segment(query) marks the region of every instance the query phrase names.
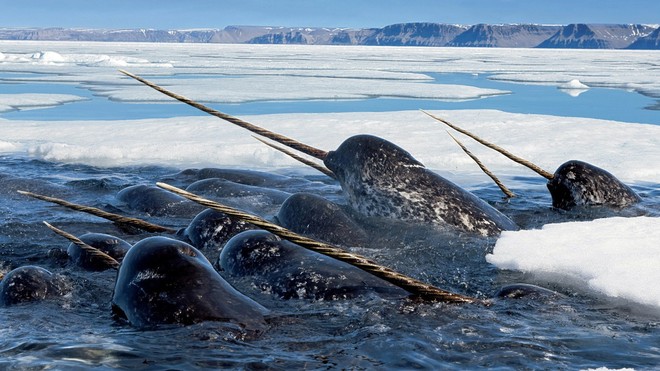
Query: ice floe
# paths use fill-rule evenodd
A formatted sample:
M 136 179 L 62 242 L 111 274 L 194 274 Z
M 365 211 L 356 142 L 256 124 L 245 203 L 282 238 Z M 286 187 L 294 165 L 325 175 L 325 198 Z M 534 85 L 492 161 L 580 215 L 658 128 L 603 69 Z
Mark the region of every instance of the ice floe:
M 213 117 L 196 116 L 175 118 L 114 121 L 32 121 L 0 120 L 0 138 L 16 144 L 21 152 L 52 161 L 79 162 L 98 165 L 159 164 L 175 166 L 225 166 L 261 169 L 298 168 L 304 171 L 304 166 L 254 140 L 247 131 Z M 553 172 L 564 161 L 575 159 L 586 161 L 606 169 L 624 181 L 660 183 L 660 126 L 617 122 L 604 120 L 510 113 L 494 110 L 453 110 L 433 112 Z M 366 133 L 381 136 L 405 148 L 428 167 L 437 171 L 464 174 L 472 173 L 487 180 L 477 167 L 448 136 L 444 126 L 419 111 L 375 112 L 282 114 L 243 116 L 241 118 L 325 150 L 336 149 L 343 140 L 352 135 Z M 465 144 L 493 171 L 500 175 L 535 176 L 531 171 L 474 142 L 465 140 Z
M 582 285 L 602 294 L 660 308 L 660 242 L 660 218 L 643 217 L 627 218 L 616 217 L 596 220 L 588 222 L 572 222 L 545 225 L 543 229 L 511 232 L 503 232 L 492 253 L 485 258 L 499 268 L 530 272 L 538 276 L 566 285 Z
M 52 106 L 79 101 L 85 100 L 88 98 L 69 94 L 49 94 L 27 93 L 21 94 L 0 94 L 0 112 L 15 110 L 35 109 L 52 107 Z
M 475 99 L 492 94 L 475 88 L 469 89 L 462 85 L 431 87 L 429 73 L 456 73 L 485 74 L 494 79 L 527 83 L 553 85 L 559 87 L 574 79 L 590 87 L 609 87 L 629 89 L 651 96 L 660 96 L 660 65 L 655 51 L 524 49 L 485 48 L 362 47 L 335 46 L 200 44 L 32 42 L 0 41 L 0 65 L 4 71 L 31 71 L 44 74 L 27 80 L 83 82 L 96 85 L 104 81 L 121 86 L 123 77 L 116 75 L 116 68 L 131 68 L 132 72 L 149 75 L 196 74 L 208 74 L 230 76 L 277 76 L 281 79 L 263 80 L 247 80 L 240 84 L 229 82 L 227 86 L 220 86 L 230 98 L 225 99 L 248 101 L 264 99 L 264 91 L 275 90 L 274 83 L 285 99 L 301 99 L 304 90 L 313 96 L 347 98 L 368 96 L 393 96 L 411 96 L 434 99 Z M 123 100 L 135 99 L 139 101 L 147 98 L 130 90 L 122 92 L 112 92 Z M 305 81 L 320 77 L 344 79 L 336 82 L 325 80 L 323 84 Z M 207 94 L 198 98 L 218 99 Z M 424 89 L 432 89 L 430 93 L 424 95 Z M 185 89 L 186 80 L 179 85 Z

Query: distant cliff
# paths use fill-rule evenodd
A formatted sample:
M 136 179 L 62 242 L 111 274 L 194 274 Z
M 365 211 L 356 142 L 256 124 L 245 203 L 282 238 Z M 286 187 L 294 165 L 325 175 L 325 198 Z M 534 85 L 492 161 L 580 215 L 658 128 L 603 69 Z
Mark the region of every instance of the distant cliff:
M 648 35 L 640 37 L 627 47 L 630 49 L 660 49 L 660 28 L 657 28 L 652 32 Z
M 523 25 L 495 25 L 479 24 L 473 26 L 450 41 L 446 46 L 481 47 L 525 47 L 530 48 L 535 47 L 556 33 L 561 26 Z
M 408 46 L 445 46 L 458 35 L 464 32 L 468 28 L 461 26 L 432 23 L 407 23 L 391 25 L 380 29 L 374 29 L 372 34 L 364 38 L 361 44 L 366 45 Z
M 638 39 L 647 35 L 654 31 L 653 27 L 642 25 L 605 25 L 571 24 L 563 27 L 551 37 L 539 44 L 538 47 L 545 48 L 577 48 L 600 49 L 619 49 L 628 47 Z
M 380 28 L 355 29 L 345 28 L 321 28 L 246 26 L 229 26 L 223 29 L 173 30 L 134 29 L 118 30 L 46 28 L 20 29 L 0 28 L 0 39 L 11 40 L 103 41 L 130 42 L 209 43 L 297 44 L 322 45 L 370 45 L 403 46 L 516 47 L 615 49 L 660 49 L 660 27 L 636 24 L 576 24 L 551 26 L 530 24 L 496 25 L 481 24 L 467 26 L 420 22 L 396 24 Z

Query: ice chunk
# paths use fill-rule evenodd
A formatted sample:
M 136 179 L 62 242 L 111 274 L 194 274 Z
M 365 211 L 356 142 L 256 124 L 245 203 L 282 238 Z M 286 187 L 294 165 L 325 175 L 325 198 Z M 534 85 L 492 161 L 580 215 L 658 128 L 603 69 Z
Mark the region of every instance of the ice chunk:
M 56 52 L 52 51 L 47 51 L 43 52 L 39 52 L 35 53 L 32 55 L 32 59 L 38 60 L 39 62 L 44 63 L 62 63 L 67 61 L 67 59 L 60 54 Z
M 581 82 L 577 78 L 563 84 L 558 87 L 561 91 L 571 96 L 576 97 L 583 93 L 589 89 L 589 87 Z
M 589 87 L 581 82 L 581 81 L 577 79 L 573 79 L 573 80 L 559 86 L 560 88 L 565 89 L 589 89 Z
M 75 95 L 67 94 L 50 94 L 28 93 L 22 94 L 0 94 L 0 112 L 9 111 L 19 109 L 32 109 L 52 107 L 53 106 L 71 102 L 86 100 L 87 98 Z
M 609 296 L 625 299 L 639 303 L 660 308 L 660 243 L 660 218 L 646 217 L 623 218 L 617 217 L 584 222 L 572 222 L 546 225 L 541 230 L 505 231 L 497 242 L 492 254 L 487 255 L 486 260 L 501 269 L 517 270 L 534 274 L 539 274 L 562 283 L 573 285 L 577 283 Z

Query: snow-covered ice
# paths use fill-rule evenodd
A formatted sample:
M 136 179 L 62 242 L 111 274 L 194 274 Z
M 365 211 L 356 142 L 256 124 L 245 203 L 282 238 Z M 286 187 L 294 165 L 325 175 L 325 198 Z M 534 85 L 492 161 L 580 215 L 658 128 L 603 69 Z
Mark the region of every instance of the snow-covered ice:
M 85 100 L 88 98 L 69 94 L 46 94 L 24 93 L 22 94 L 0 94 L 0 112 L 8 111 L 17 109 L 20 110 L 46 108 L 48 108 L 56 105 Z
M 242 84 L 228 81 L 228 86 L 215 84 L 213 88 L 223 94 L 211 94 L 202 80 L 198 89 L 190 89 L 184 80 L 180 88 L 192 98 L 213 101 L 250 101 L 273 98 L 268 92 L 278 92 L 288 99 L 307 99 L 316 97 L 345 98 L 391 95 L 433 99 L 476 99 L 485 95 L 507 93 L 461 85 L 432 87 L 428 73 L 451 73 L 490 74 L 492 79 L 559 86 L 575 79 L 590 87 L 609 87 L 633 90 L 652 96 L 660 96 L 660 65 L 655 51 L 476 48 L 374 47 L 288 45 L 284 48 L 280 45 L 185 44 L 0 41 L 0 65 L 2 71 L 28 71 L 45 74 L 18 78 L 29 81 L 73 82 L 86 83 L 98 88 L 107 83 L 121 87 L 111 92 L 113 98 L 129 101 L 145 99 L 145 95 L 126 82 L 124 77 L 116 73 L 116 68 L 124 68 L 141 75 L 201 74 L 227 76 L 259 77 Z M 282 79 L 259 79 L 265 76 L 278 76 Z M 338 81 L 325 80 L 313 81 L 319 78 L 338 79 Z M 150 99 L 164 99 L 149 94 Z
M 0 137 L 20 152 L 51 161 L 76 162 L 106 166 L 156 164 L 184 167 L 189 166 L 241 167 L 258 169 L 297 168 L 305 172 L 304 166 L 254 140 L 246 131 L 213 117 L 195 116 L 171 118 L 116 121 L 35 121 L 0 120 Z M 586 161 L 606 169 L 624 181 L 660 183 L 660 126 L 624 123 L 603 120 L 511 113 L 493 110 L 451 110 L 432 112 L 553 172 L 562 163 L 573 158 Z M 470 158 L 466 156 L 445 132 L 445 127 L 420 111 L 370 113 L 315 113 L 242 116 L 243 119 L 325 150 L 336 149 L 343 140 L 352 135 L 364 133 L 380 136 L 405 148 L 431 169 L 445 173 L 472 174 L 487 180 Z M 465 144 L 496 174 L 508 176 L 534 176 L 531 171 L 468 139 L 464 139 Z
M 509 269 L 532 273 L 570 285 L 582 285 L 608 296 L 624 299 L 660 308 L 660 227 L 660 218 L 641 217 L 629 218 L 616 217 L 596 220 L 588 222 L 573 222 L 545 225 L 542 229 L 512 232 L 503 232 L 494 249 L 493 254 L 487 255 L 486 260 L 502 269 Z

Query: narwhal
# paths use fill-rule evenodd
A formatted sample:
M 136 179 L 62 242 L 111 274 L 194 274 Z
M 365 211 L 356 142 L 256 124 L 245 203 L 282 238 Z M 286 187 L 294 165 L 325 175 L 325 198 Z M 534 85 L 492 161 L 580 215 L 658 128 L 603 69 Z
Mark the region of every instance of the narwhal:
M 622 182 L 609 172 L 586 162 L 575 160 L 568 161 L 559 166 L 554 174 L 547 171 L 534 164 L 511 153 L 502 148 L 483 139 L 472 133 L 426 111 L 422 111 L 436 120 L 490 148 L 502 154 L 515 162 L 527 167 L 548 180 L 547 187 L 551 193 L 553 207 L 560 209 L 569 210 L 576 207 L 605 206 L 605 207 L 622 208 L 632 205 L 641 201 L 640 196 L 631 188 Z
M 142 78 L 122 70 L 121 72 L 160 92 L 203 111 L 321 160 L 336 178 L 347 195 L 350 206 L 361 214 L 370 217 L 385 217 L 410 222 L 421 222 L 439 226 L 452 227 L 462 231 L 488 236 L 498 235 L 502 230 L 517 230 L 515 223 L 486 202 L 452 182 L 429 170 L 409 153 L 393 143 L 373 135 L 356 135 L 345 140 L 336 150 L 327 152 L 293 140 L 200 104 L 163 88 Z

